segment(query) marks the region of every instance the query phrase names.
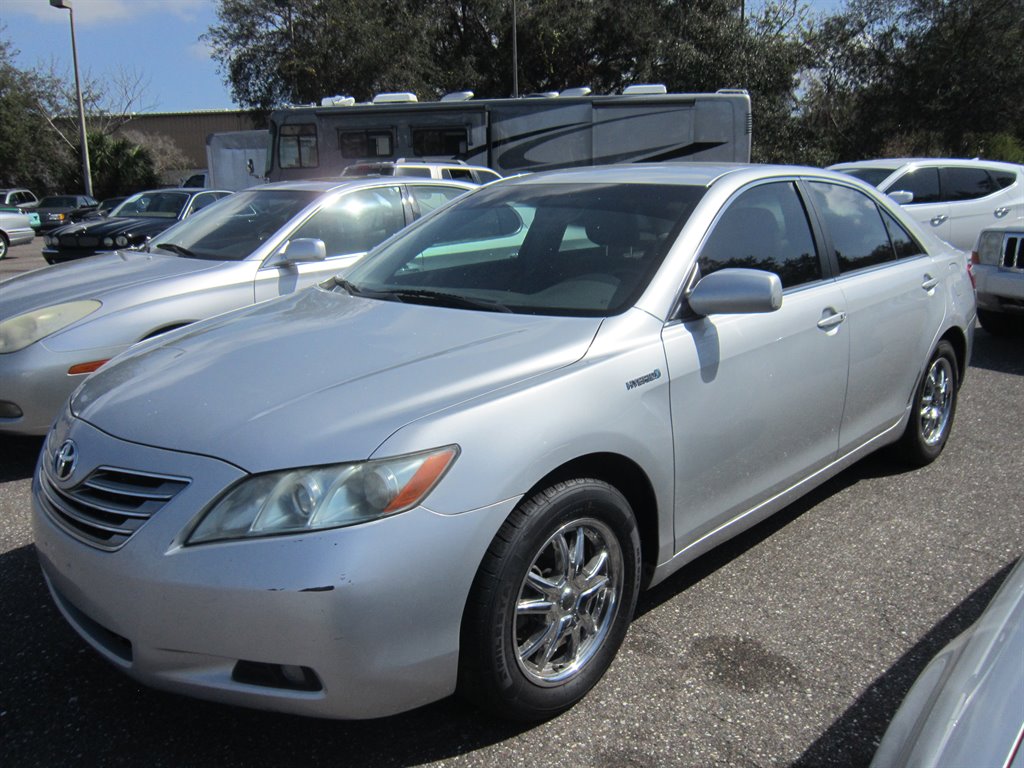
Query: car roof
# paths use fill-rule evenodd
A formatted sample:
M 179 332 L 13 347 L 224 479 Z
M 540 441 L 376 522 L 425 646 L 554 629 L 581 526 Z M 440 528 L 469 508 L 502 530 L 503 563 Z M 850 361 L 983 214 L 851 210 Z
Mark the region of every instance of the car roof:
M 397 184 L 433 185 L 444 186 L 461 186 L 467 189 L 474 189 L 477 185 L 460 180 L 442 179 L 434 179 L 411 177 L 373 176 L 369 177 L 341 177 L 321 179 L 311 179 L 275 182 L 247 188 L 251 190 L 278 189 L 288 189 L 304 191 L 326 192 L 342 189 L 365 187 L 393 186 Z
M 606 183 L 613 184 L 636 183 L 681 185 L 709 187 L 718 180 L 727 177 L 733 178 L 737 184 L 764 178 L 802 176 L 818 176 L 824 178 L 842 179 L 845 183 L 850 179 L 822 169 L 802 166 L 731 163 L 661 162 L 657 163 L 625 164 L 550 171 L 536 174 L 528 174 L 506 178 L 493 184 L 556 183 Z
M 974 167 L 980 166 L 1001 168 L 1008 170 L 1020 170 L 1021 165 L 994 160 L 982 159 L 910 157 L 912 158 L 885 158 L 837 163 L 828 167 L 829 169 L 872 168 L 890 169 L 894 170 L 911 165 L 934 165 L 939 164 L 949 166 Z

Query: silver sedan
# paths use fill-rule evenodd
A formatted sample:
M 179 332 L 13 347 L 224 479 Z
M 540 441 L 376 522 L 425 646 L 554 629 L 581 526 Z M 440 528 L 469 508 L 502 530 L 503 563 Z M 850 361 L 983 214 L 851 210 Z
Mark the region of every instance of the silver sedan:
M 131 345 L 195 321 L 305 288 L 355 263 L 364 253 L 421 215 L 476 186 L 464 182 L 419 180 L 401 184 L 392 179 L 279 183 L 246 190 L 212 204 L 154 238 L 144 250 L 123 250 L 31 272 L 0 283 L 0 432 L 44 435 L 72 391 L 91 373 Z
M 649 587 L 883 445 L 911 466 L 936 460 L 949 438 L 971 347 L 976 305 L 965 261 L 874 190 L 850 177 L 792 166 L 613 166 L 513 178 L 476 190 L 382 245 L 345 275 L 310 290 L 196 324 L 135 348 L 87 380 L 49 434 L 33 485 L 35 542 L 53 598 L 70 624 L 109 662 L 145 684 L 215 700 L 309 715 L 349 718 L 384 716 L 458 692 L 505 717 L 548 718 L 573 705 L 602 677 L 625 636 L 641 588 Z

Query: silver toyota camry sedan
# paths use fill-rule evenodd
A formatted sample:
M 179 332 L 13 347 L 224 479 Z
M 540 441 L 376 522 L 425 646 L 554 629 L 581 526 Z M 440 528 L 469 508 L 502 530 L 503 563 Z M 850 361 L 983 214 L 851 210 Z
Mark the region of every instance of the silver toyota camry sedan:
M 345 275 L 298 293 L 189 326 L 133 348 L 84 382 L 48 436 L 33 483 L 35 542 L 54 600 L 69 623 L 109 662 L 145 684 L 223 702 L 317 716 L 364 719 L 399 712 L 458 692 L 505 716 L 529 720 L 554 716 L 582 698 L 608 668 L 627 631 L 639 593 L 883 445 L 904 462 L 919 466 L 938 458 L 949 436 L 972 343 L 976 304 L 963 256 L 924 231 L 878 192 L 847 176 L 798 167 L 662 165 L 562 171 L 508 179 L 472 192 L 383 244 Z
M 120 250 L 20 275 L 0 283 L 0 432 L 45 435 L 73 390 L 89 375 L 132 344 L 207 317 L 305 288 L 353 264 L 369 250 L 413 220 L 477 185 L 456 181 L 371 179 L 363 180 L 292 182 L 262 186 L 240 192 L 210 205 L 152 239 L 144 250 Z

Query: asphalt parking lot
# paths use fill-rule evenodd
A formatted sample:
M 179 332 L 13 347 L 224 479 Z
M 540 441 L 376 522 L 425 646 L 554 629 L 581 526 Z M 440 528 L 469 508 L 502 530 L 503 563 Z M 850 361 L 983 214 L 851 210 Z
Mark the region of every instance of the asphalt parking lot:
M 643 597 L 622 651 L 607 676 L 579 706 L 553 721 L 530 727 L 497 722 L 452 699 L 385 720 L 361 722 L 320 721 L 226 707 L 144 689 L 106 664 L 65 624 L 48 597 L 35 559 L 29 513 L 29 481 L 41 440 L 0 437 L 0 766 L 396 766 L 419 765 L 482 766 L 865 766 L 898 703 L 931 656 L 975 619 L 1023 550 L 1021 452 L 1024 441 L 1024 343 L 994 338 L 979 329 L 951 440 L 937 463 L 909 473 L 871 456 L 762 525 L 696 562 Z M 38 240 L 0 261 L 0 276 L 42 265 Z

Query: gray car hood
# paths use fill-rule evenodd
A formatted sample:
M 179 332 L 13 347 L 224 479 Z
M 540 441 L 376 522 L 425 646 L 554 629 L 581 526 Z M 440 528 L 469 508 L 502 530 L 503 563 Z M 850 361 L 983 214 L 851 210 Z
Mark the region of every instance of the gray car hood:
M 496 389 L 572 363 L 584 355 L 601 324 L 601 318 L 563 318 L 469 311 L 359 298 L 315 288 L 190 326 L 161 340 L 140 345 L 90 377 L 72 400 L 75 414 L 105 432 L 125 440 L 220 458 L 251 472 L 365 459 L 395 430 L 420 417 Z
M 0 319 L 15 316 L 31 310 L 75 300 L 95 298 L 102 301 L 104 297 L 123 289 L 158 280 L 164 280 L 181 275 L 202 272 L 221 266 L 224 262 L 184 258 L 176 256 L 136 251 L 123 251 L 99 255 L 22 274 L 0 283 L 0 297 L 3 309 Z

